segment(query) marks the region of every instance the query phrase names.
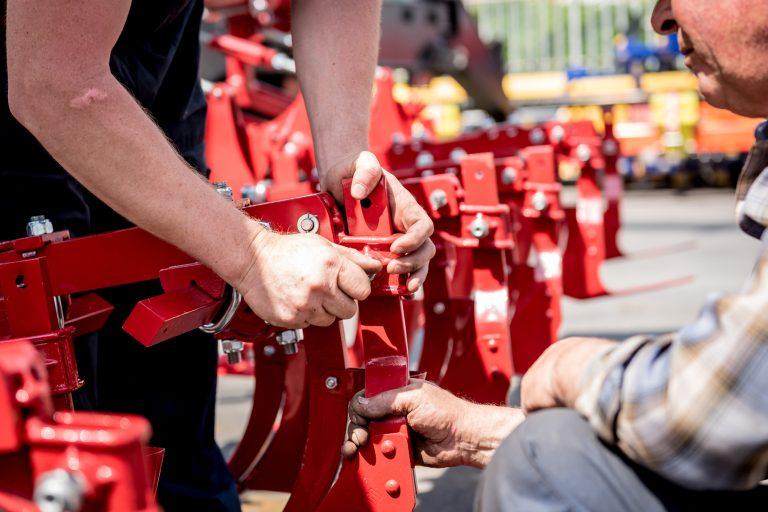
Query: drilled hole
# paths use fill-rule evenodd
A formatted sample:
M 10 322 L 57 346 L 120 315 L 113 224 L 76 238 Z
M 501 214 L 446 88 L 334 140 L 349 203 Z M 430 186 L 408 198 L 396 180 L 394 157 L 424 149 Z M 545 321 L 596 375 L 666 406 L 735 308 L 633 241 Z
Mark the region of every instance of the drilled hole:
M 22 289 L 26 287 L 25 279 L 24 275 L 18 275 L 15 280 L 16 287 Z
M 366 209 L 371 207 L 372 205 L 372 201 L 368 198 L 364 198 L 366 199 L 361 200 L 361 206 Z

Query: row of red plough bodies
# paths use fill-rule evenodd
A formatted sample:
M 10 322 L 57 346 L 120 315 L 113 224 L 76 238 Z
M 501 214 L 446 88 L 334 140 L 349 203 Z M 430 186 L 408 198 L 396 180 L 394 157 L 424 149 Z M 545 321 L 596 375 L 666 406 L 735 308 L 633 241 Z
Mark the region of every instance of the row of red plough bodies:
M 437 227 L 433 239 L 438 249 L 421 296 L 404 301 L 409 341 L 419 340 L 408 366 L 457 394 L 480 402 L 505 404 L 515 376 L 522 374 L 557 337 L 561 321 L 560 300 L 563 294 L 581 299 L 656 289 L 685 282 L 687 277 L 632 290 L 608 290 L 599 276 L 603 261 L 623 256 L 618 244 L 623 183 L 618 171 L 619 147 L 607 114 L 605 134 L 598 134 L 591 122 L 553 123 L 530 127 L 498 125 L 445 142 L 410 135 L 421 110 L 415 105 L 404 105 L 394 101 L 392 72 L 382 67 L 376 73 L 369 140 L 382 165 L 393 172 L 425 208 Z M 315 190 L 317 179 L 309 123 L 301 96 L 285 102 L 285 108 L 276 116 L 258 107 L 266 93 L 263 87 L 250 87 L 249 63 L 265 67 L 271 55 L 248 20 L 235 19 L 229 34 L 214 39 L 210 45 L 226 55 L 228 79 L 213 85 L 209 93 L 208 156 L 213 181 L 223 181 L 255 202 L 282 199 Z M 307 365 L 301 354 L 285 357 L 271 344 L 254 346 L 249 358 L 234 365 L 223 360 L 219 372 L 257 375 L 250 422 L 229 464 L 243 489 L 289 490 L 299 463 L 290 468 L 291 450 L 310 419 L 305 394 Z M 575 205 L 564 209 L 560 202 L 559 166 L 565 163 L 579 167 Z M 356 366 L 365 354 L 357 336 L 348 339 L 347 365 Z M 262 388 L 262 375 L 269 375 L 268 389 Z M 373 503 L 360 510 L 378 510 Z M 406 502 L 401 510 L 410 510 L 413 504 Z
M 209 270 L 177 250 L 137 228 L 76 239 L 46 228 L 20 240 L 0 242 L 0 511 L 38 510 L 41 504 L 58 504 L 65 510 L 156 511 L 153 495 L 163 454 L 146 446 L 149 426 L 138 417 L 71 412 L 71 392 L 82 386 L 74 359 L 73 337 L 100 329 L 113 308 L 96 293 L 99 289 L 159 278 L 165 294 L 139 301 L 123 328 L 148 347 L 198 327 L 215 334 L 230 356 L 238 356 L 243 342 L 250 357 L 240 363 L 222 363 L 221 372 L 253 373 L 256 381 L 251 417 L 229 465 L 241 488 L 291 492 L 288 511 L 409 511 L 415 506 L 415 490 L 409 434 L 402 418 L 372 423 L 372 440 L 354 460 L 341 461 L 340 450 L 346 430 L 346 404 L 363 387 L 369 395 L 404 385 L 415 371 L 459 394 L 478 401 L 504 404 L 514 376 L 523 373 L 558 334 L 562 293 L 582 299 L 610 294 L 600 280 L 599 269 L 605 258 L 622 256 L 616 243 L 622 184 L 616 168 L 619 147 L 609 131 L 601 138 L 590 124 L 551 124 L 529 128 L 500 125 L 446 142 L 408 136 L 419 109 L 394 102 L 390 73 L 378 71 L 370 141 L 378 157 L 420 201 L 434 221 L 437 252 L 421 296 L 409 298 L 401 278 L 381 274 L 374 279 L 372 297 L 361 303 L 357 323 L 287 332 L 265 324 L 242 305 L 240 296 Z M 246 19 L 234 18 L 231 33 L 211 43 L 227 55 L 228 80 L 214 85 L 209 95 L 208 156 L 214 180 L 225 181 L 248 198 L 241 203 L 246 213 L 278 231 L 313 233 L 387 261 L 394 232 L 383 181 L 366 202 L 353 201 L 345 188 L 344 215 L 328 194 L 314 194 L 312 139 L 301 99 L 291 100 L 250 80 L 249 68 L 274 62 L 274 51 L 262 45 Z M 580 166 L 575 208 L 561 208 L 557 167 L 565 160 Z

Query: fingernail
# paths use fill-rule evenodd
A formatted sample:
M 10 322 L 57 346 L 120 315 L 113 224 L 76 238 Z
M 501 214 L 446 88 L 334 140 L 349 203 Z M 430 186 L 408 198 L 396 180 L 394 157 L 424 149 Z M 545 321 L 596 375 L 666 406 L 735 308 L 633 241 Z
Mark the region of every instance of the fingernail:
M 365 197 L 367 191 L 365 186 L 361 184 L 357 183 L 352 185 L 351 190 L 352 196 L 356 198 L 361 199 Z
M 370 401 L 366 398 L 362 396 L 358 396 L 358 402 L 363 405 L 367 405 L 369 402 Z

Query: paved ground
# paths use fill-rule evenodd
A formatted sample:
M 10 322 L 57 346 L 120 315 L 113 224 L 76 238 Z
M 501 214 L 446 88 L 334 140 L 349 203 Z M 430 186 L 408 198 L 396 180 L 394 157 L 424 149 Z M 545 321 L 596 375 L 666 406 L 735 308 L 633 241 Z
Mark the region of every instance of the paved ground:
M 714 291 L 737 291 L 750 270 L 758 243 L 740 234 L 734 222 L 732 193 L 725 191 L 698 191 L 682 195 L 664 191 L 642 191 L 628 194 L 624 209 L 625 223 L 621 239 L 624 249 L 631 257 L 606 263 L 603 275 L 608 287 L 617 290 L 690 274 L 695 277 L 695 282 L 684 286 L 637 295 L 612 297 L 583 301 L 565 300 L 563 335 L 596 335 L 619 339 L 638 333 L 659 333 L 674 330 L 694 317 L 705 296 Z M 420 468 L 416 471 L 420 489 L 418 512 L 462 512 L 471 510 L 474 490 L 480 472 L 466 468 L 457 468 L 445 471 Z M 217 436 L 225 451 L 231 448 L 242 429 L 250 408 L 248 379 L 226 378 L 220 386 L 219 413 Z M 273 494 L 256 494 L 245 497 L 250 510 L 262 512 L 280 510 L 284 497 Z M 682 243 L 689 246 L 687 251 L 663 252 L 664 248 L 674 248 Z M 651 256 L 647 253 L 656 249 L 662 250 Z

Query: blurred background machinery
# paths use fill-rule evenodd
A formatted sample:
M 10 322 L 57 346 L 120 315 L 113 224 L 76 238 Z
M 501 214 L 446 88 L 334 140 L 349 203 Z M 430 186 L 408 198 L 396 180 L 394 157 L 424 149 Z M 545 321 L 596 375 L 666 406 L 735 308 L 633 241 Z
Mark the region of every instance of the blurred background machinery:
M 697 185 L 732 186 L 746 152 L 750 149 L 757 120 L 745 119 L 713 108 L 699 98 L 694 77 L 683 68 L 675 37 L 660 37 L 653 32 L 648 22 L 653 0 L 383 0 L 381 64 L 395 69 L 395 98 L 402 103 L 421 103 L 424 107 L 421 115 L 437 137 L 450 138 L 463 132 L 506 119 L 523 125 L 549 121 L 591 120 L 603 131 L 604 115 L 609 112 L 623 155 L 621 170 L 626 179 L 645 185 L 670 185 L 683 190 Z M 203 77 L 214 81 L 225 75 L 222 54 L 208 50 L 204 56 Z M 281 19 L 290 14 L 285 10 L 261 17 L 276 27 L 270 43 L 290 53 L 291 37 L 279 32 Z M 297 90 L 295 80 L 282 74 L 261 73 L 259 79 L 277 85 L 291 96 Z M 245 2 L 232 1 L 233 9 L 269 10 L 270 2 L 251 0 L 248 8 Z M 203 39 L 227 29 L 209 16 Z M 568 169 L 562 169 L 562 178 L 572 180 Z

